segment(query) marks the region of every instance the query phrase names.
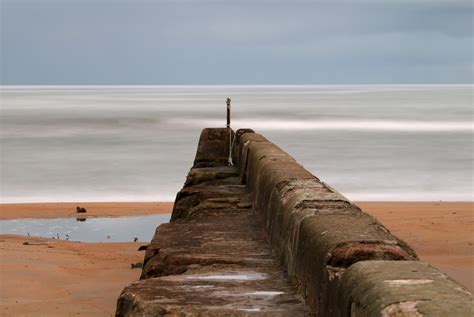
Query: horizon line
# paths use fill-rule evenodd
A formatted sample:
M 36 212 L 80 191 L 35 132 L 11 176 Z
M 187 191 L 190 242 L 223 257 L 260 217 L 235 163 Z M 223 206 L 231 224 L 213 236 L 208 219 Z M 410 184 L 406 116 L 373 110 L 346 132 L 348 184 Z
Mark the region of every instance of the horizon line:
M 312 87 L 317 86 L 321 87 L 342 86 L 383 86 L 473 86 L 474 82 L 472 83 L 408 83 L 386 84 L 354 84 L 0 84 L 0 87 L 13 87 L 17 88 L 28 87 L 96 87 L 160 87 L 164 86 L 171 87 L 191 87 L 202 86 L 213 87 L 217 86 L 226 87 L 246 87 L 253 86 L 266 87 L 273 86 L 271 87 L 280 86 L 305 86 Z

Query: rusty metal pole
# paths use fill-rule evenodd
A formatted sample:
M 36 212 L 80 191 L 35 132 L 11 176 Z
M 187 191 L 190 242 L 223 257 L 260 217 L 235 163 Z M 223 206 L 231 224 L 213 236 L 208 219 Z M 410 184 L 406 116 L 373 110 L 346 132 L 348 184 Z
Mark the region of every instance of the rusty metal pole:
M 227 122 L 226 127 L 229 128 L 230 128 L 230 122 L 231 118 L 230 120 L 231 110 L 231 98 L 229 97 L 228 96 L 226 101 L 227 109 Z
M 229 150 L 228 165 L 231 166 L 233 165 L 232 158 L 232 138 L 231 119 L 231 98 L 229 97 L 228 96 L 226 101 L 227 109 L 227 122 L 226 127 L 228 128 L 229 134 Z

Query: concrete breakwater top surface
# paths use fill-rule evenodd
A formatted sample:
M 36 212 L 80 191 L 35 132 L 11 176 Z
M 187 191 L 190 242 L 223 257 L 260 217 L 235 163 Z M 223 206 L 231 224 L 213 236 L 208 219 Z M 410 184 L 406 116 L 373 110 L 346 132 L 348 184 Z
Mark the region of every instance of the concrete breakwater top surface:
M 425 263 L 419 262 L 416 254 L 407 244 L 391 234 L 384 226 L 306 170 L 289 155 L 260 135 L 248 129 L 239 130 L 235 133 L 229 129 L 203 129 L 200 139 L 193 167 L 188 174 L 184 187 L 177 195 L 170 223 L 160 225 L 146 251 L 141 279 L 124 289 L 117 302 L 116 316 L 391 316 L 472 316 L 474 312 L 473 297 L 471 293 L 442 273 Z M 232 152 L 233 166 L 228 166 L 228 152 Z M 234 140 L 231 148 L 229 141 L 230 131 Z

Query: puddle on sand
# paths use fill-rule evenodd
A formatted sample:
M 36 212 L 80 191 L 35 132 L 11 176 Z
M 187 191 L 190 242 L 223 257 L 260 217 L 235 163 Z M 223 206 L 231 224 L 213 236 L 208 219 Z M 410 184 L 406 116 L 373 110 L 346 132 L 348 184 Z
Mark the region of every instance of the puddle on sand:
M 74 241 L 93 242 L 132 242 L 136 238 L 140 241 L 145 242 L 149 242 L 152 238 L 158 225 L 169 222 L 170 214 L 162 214 L 158 215 L 152 215 L 128 217 L 105 218 L 66 218 L 44 219 L 24 219 L 0 220 L 0 234 L 5 234 L 28 235 L 35 237 L 58 238 L 58 234 L 61 240 L 66 240 L 68 236 L 70 240 Z

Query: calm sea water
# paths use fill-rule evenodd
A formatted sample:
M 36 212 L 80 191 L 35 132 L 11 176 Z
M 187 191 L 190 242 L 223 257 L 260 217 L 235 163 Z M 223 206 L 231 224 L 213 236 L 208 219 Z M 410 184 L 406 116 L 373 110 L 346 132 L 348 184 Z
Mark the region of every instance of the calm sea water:
M 358 200 L 473 200 L 473 85 L 455 86 L 137 86 L 51 86 L 1 86 L 1 202 L 87 201 L 172 201 L 182 185 L 193 160 L 200 130 L 206 127 L 222 127 L 225 123 L 225 98 L 233 96 L 233 128 L 248 127 L 262 133 L 292 155 L 314 174 L 350 198 Z
M 169 222 L 171 214 L 159 215 L 152 215 L 128 217 L 108 218 L 83 218 L 82 221 L 72 218 L 36 219 L 24 219 L 0 220 L 0 234 L 11 234 L 36 237 L 57 238 L 64 240 L 91 242 L 131 242 L 135 240 L 147 242 L 151 240 L 158 225 Z

